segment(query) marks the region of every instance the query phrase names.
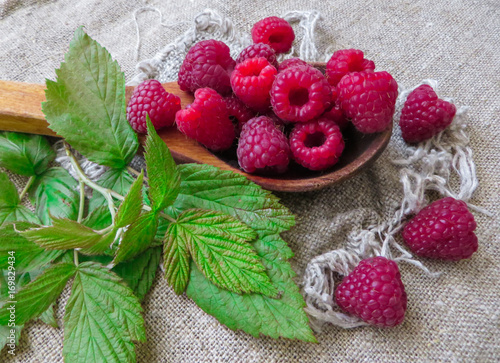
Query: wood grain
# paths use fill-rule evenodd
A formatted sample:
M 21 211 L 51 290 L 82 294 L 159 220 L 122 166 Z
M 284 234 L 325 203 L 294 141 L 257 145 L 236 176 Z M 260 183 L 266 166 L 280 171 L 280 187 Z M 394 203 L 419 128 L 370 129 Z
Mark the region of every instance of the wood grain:
M 377 134 L 365 135 L 359 133 L 352 128 L 347 131 L 345 150 L 338 164 L 326 172 L 311 172 L 296 166 L 291 167 L 290 171 L 280 177 L 270 177 L 247 174 L 236 167 L 235 157 L 224 155 L 217 156 L 193 140 L 180 133 L 176 128 L 170 128 L 159 130 L 159 135 L 169 147 L 175 160 L 180 163 L 186 163 L 193 162 L 213 165 L 225 170 L 230 170 L 243 175 L 268 190 L 288 192 L 300 192 L 320 189 L 350 178 L 375 161 L 389 143 L 393 125 L 385 131 Z M 13 82 L 0 80 L 0 130 L 13 131 L 52 136 L 58 136 L 48 126 L 41 109 L 41 103 L 45 100 L 44 85 Z M 183 107 L 192 102 L 193 96 L 180 90 L 176 82 L 162 84 L 168 92 L 179 95 Z M 127 102 L 133 91 L 133 87 L 126 87 L 126 94 Z M 145 139 L 145 135 L 139 135 L 139 139 L 143 145 Z M 313 64 L 319 68 L 324 68 L 324 64 Z

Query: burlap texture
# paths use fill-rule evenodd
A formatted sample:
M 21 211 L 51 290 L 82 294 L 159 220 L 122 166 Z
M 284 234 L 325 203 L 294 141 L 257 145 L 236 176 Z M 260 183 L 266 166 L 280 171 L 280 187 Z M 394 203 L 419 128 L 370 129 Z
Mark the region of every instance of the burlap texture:
M 138 15 L 142 42 L 140 49 L 141 59 L 149 58 L 187 29 L 195 14 L 209 6 L 232 19 L 239 30 L 249 31 L 253 23 L 265 16 L 281 15 L 291 10 L 319 10 L 324 18 L 318 23 L 316 40 L 321 55 L 337 49 L 354 47 L 365 51 L 367 58 L 375 60 L 377 68 L 389 71 L 402 87 L 411 87 L 427 77 L 440 81 L 439 94 L 454 98 L 457 105 L 469 105 L 468 124 L 480 186 L 471 202 L 493 213 L 493 218 L 475 212 L 480 248 L 471 260 L 452 263 L 424 260 L 430 270 L 443 272 L 440 278 L 430 278 L 413 266 L 404 264 L 400 266 L 409 301 L 407 317 L 401 326 L 392 329 L 360 328 L 350 330 L 328 327 L 317 336 L 319 344 L 251 337 L 244 333 L 231 331 L 203 312 L 185 296 L 177 297 L 161 278 L 157 279 L 144 304 L 148 341 L 137 348 L 138 362 L 209 362 L 213 361 L 258 362 L 402 361 L 485 362 L 500 360 L 500 263 L 499 188 L 500 142 L 500 82 L 500 3 L 496 1 L 469 2 L 464 0 L 444 3 L 429 0 L 405 2 L 339 0 L 334 2 L 293 0 L 228 2 L 210 1 L 199 3 L 193 1 L 171 2 L 124 0 L 109 2 L 95 0 L 73 1 L 27 1 L 5 0 L 0 5 L 0 79 L 42 83 L 46 77 L 52 78 L 76 27 L 83 24 L 90 35 L 106 47 L 121 65 L 129 80 L 134 74 L 136 36 L 132 12 L 144 5 L 157 6 L 163 13 L 165 22 L 176 26 L 161 27 L 157 13 L 147 12 Z M 316 192 L 299 194 L 279 194 L 283 201 L 297 216 L 298 225 L 285 235 L 295 253 L 292 263 L 300 277 L 310 259 L 317 255 L 342 246 L 348 233 L 389 217 L 401 199 L 399 168 L 390 163 L 391 157 L 399 154 L 404 146 L 399 134 L 395 132 L 388 149 L 372 167 L 348 182 Z M 2 351 L 0 362 L 62 362 L 62 329 L 54 329 L 38 323 L 29 323 L 24 332 L 14 358 Z M 58 317 L 60 322 L 67 293 L 59 302 Z

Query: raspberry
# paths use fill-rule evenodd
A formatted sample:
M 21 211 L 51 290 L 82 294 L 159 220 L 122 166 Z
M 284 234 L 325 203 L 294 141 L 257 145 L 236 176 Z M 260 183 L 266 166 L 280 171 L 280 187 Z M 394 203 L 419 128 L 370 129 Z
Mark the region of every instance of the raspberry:
M 333 121 L 321 117 L 319 120 L 310 121 L 306 123 L 296 124 L 290 135 L 290 148 L 295 161 L 301 165 L 311 170 L 324 170 L 336 164 L 344 148 L 344 141 L 338 125 Z
M 289 157 L 290 151 L 287 138 L 274 124 L 270 118 L 265 116 L 261 116 L 249 120 L 243 127 L 240 137 L 237 150 L 238 162 L 242 169 L 249 173 L 274 174 L 279 174 L 286 171 L 289 163 Z
M 270 107 L 270 90 L 275 78 L 277 71 L 265 58 L 259 57 L 257 58 L 249 58 L 241 63 L 237 64 L 231 76 L 231 85 L 233 90 L 237 97 L 241 99 L 247 106 L 259 112 L 266 112 Z
M 380 256 L 363 260 L 358 265 L 342 282 L 338 287 L 335 293 L 336 303 L 345 311 L 360 318 L 369 324 L 381 327 L 391 327 L 400 324 L 404 319 L 405 312 L 407 307 L 407 297 L 397 264 L 393 261 Z
M 395 109 L 395 105 L 398 93 L 398 86 L 396 82 L 390 74 L 386 72 L 370 72 L 355 72 L 346 74 L 337 85 L 337 89 L 339 94 L 338 99 L 342 109 L 347 117 L 351 119 L 355 127 L 362 133 L 371 133 L 383 131 L 390 125 Z
M 275 112 L 278 117 L 288 121 L 301 122 L 305 122 L 313 119 L 321 115 L 330 104 L 331 94 L 331 88 L 323 74 L 318 69 L 308 66 L 299 66 L 286 69 L 277 75 L 276 79 L 271 88 L 271 103 Z
M 373 61 L 365 59 L 362 50 L 353 49 L 336 50 L 326 65 L 326 76 L 329 82 L 332 86 L 336 86 L 344 75 L 351 72 L 372 71 L 375 69 L 375 65 Z
M 181 109 L 180 97 L 166 92 L 158 80 L 149 79 L 144 81 L 135 88 L 127 106 L 127 118 L 131 126 L 136 132 L 143 133 L 147 133 L 146 120 L 146 114 L 149 114 L 150 119 L 156 130 L 168 126 L 172 126 L 175 121 L 175 115 L 177 111 Z
M 271 65 L 277 69 L 278 67 L 278 63 L 276 58 L 276 54 L 272 48 L 267 44 L 262 43 L 258 43 L 249 46 L 244 49 L 237 58 L 236 63 L 241 63 L 245 60 L 249 58 L 253 58 L 260 57 L 266 58 Z
M 451 197 L 447 197 L 436 201 L 432 203 L 420 211 L 404 228 L 402 235 L 406 243 L 409 247 L 416 255 L 424 257 L 448 260 L 459 260 L 469 258 L 478 249 L 478 241 L 474 231 L 476 227 L 476 223 L 473 216 L 469 211 L 466 204 L 462 200 L 457 200 Z
M 403 139 L 409 143 L 417 143 L 428 139 L 442 131 L 451 124 L 456 112 L 456 108 L 453 104 L 439 99 L 430 85 L 421 85 L 410 93 L 402 109 L 399 125 L 401 127 Z
M 283 61 L 279 64 L 278 71 L 279 73 L 285 70 L 286 69 L 291 68 L 297 66 L 303 66 L 308 65 L 307 62 L 304 61 L 299 58 L 291 58 Z
M 254 25 L 251 32 L 253 41 L 255 43 L 264 43 L 271 46 L 277 54 L 289 51 L 295 38 L 294 32 L 290 24 L 284 19 L 273 16 L 261 20 Z
M 224 99 L 215 90 L 208 88 L 201 88 L 195 91 L 195 101 L 185 109 L 178 111 L 176 115 L 176 121 L 178 129 L 187 136 L 198 141 L 209 149 L 215 151 L 219 151 L 224 150 L 230 147 L 235 137 L 234 127 L 229 117 Z
M 180 68 L 178 75 L 178 83 L 181 90 L 193 92 L 198 88 L 209 87 L 224 95 L 231 93 L 230 80 L 230 75 L 235 65 L 235 61 L 231 58 L 229 48 L 223 42 L 215 40 L 204 40 L 194 45 L 188 52 Z
M 229 117 L 235 126 L 237 136 L 239 135 L 244 124 L 249 120 L 255 116 L 253 112 L 239 99 L 235 95 L 228 97 L 224 98 L 227 108 L 229 115 Z

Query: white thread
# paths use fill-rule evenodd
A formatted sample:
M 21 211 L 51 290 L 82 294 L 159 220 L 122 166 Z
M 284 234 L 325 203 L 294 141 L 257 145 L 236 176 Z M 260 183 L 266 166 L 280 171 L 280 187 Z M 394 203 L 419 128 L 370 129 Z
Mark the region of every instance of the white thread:
M 171 28 L 184 24 L 190 25 L 191 23 L 187 21 L 183 21 L 177 22 L 170 24 L 163 22 L 163 14 L 159 8 L 146 6 L 138 9 L 134 11 L 133 16 L 137 37 L 137 40 L 135 50 L 135 60 L 138 61 L 139 59 L 139 55 L 141 43 L 140 31 L 138 22 L 137 17 L 138 14 L 148 11 L 153 11 L 159 13 L 160 19 L 158 24 L 164 27 Z
M 321 14 L 317 11 L 292 11 L 287 13 L 282 17 L 290 23 L 299 22 L 299 26 L 303 29 L 303 37 L 300 43 L 299 50 L 299 57 L 306 61 L 316 61 L 318 58 L 318 54 L 315 43 L 315 29 L 317 21 L 321 19 Z M 294 52 L 293 48 L 289 54 Z

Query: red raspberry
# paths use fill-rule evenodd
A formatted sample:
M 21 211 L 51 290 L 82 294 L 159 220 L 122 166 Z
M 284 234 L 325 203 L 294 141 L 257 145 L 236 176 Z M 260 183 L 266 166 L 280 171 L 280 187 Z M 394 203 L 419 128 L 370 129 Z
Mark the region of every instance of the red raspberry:
M 279 64 L 278 73 L 279 73 L 285 70 L 286 69 L 291 68 L 297 66 L 305 66 L 309 64 L 299 58 L 291 58 L 283 61 Z
M 230 80 L 230 75 L 235 65 L 235 61 L 231 58 L 229 49 L 227 45 L 220 41 L 214 40 L 204 40 L 194 45 L 188 52 L 180 68 L 178 75 L 178 83 L 181 90 L 193 92 L 198 88 L 209 87 L 224 95 L 231 93 Z
M 301 122 L 305 122 L 313 119 L 321 115 L 330 104 L 331 96 L 331 88 L 323 74 L 318 69 L 308 66 L 298 66 L 286 69 L 278 75 L 271 89 L 271 103 L 275 112 L 278 117 L 288 121 Z
M 228 97 L 224 98 L 227 108 L 229 115 L 229 117 L 235 126 L 236 134 L 238 137 L 244 124 L 249 120 L 255 116 L 254 112 L 253 112 L 239 99 L 235 95 Z
M 476 223 L 473 216 L 469 211 L 466 204 L 462 200 L 457 200 L 451 197 L 447 197 L 436 201 L 432 203 L 420 211 L 405 227 L 402 234 L 403 238 L 408 246 L 416 255 L 424 257 L 448 260 L 459 260 L 469 258 L 478 249 L 478 241 L 474 231 L 476 227 Z
M 390 74 L 386 72 L 355 72 L 346 74 L 337 85 L 337 89 L 339 94 L 338 99 L 342 109 L 347 117 L 351 119 L 355 127 L 362 133 L 370 133 L 379 132 L 385 130 L 391 122 L 395 109 L 395 105 L 398 93 L 398 87 L 396 82 Z
M 264 43 L 270 45 L 277 54 L 286 52 L 290 50 L 295 36 L 294 32 L 290 24 L 284 19 L 273 16 L 261 20 L 254 25 L 251 32 L 253 41 L 255 43 Z
M 265 58 L 259 57 L 257 58 L 249 58 L 241 63 L 237 64 L 231 76 L 231 85 L 233 90 L 237 97 L 241 99 L 247 106 L 259 112 L 266 112 L 270 107 L 270 90 L 275 78 L 277 71 Z
M 237 150 L 238 162 L 242 169 L 249 173 L 274 174 L 279 174 L 286 171 L 289 163 L 289 157 L 290 151 L 288 141 L 284 134 L 276 127 L 271 119 L 265 116 L 261 116 L 249 120 L 243 127 L 240 137 Z
M 329 82 L 332 86 L 336 86 L 344 75 L 351 72 L 372 71 L 375 69 L 375 65 L 373 61 L 365 59 L 362 50 L 353 49 L 336 50 L 326 65 L 326 75 Z
M 409 143 L 417 143 L 428 139 L 442 131 L 451 124 L 456 112 L 456 108 L 453 104 L 439 99 L 430 85 L 421 85 L 410 93 L 402 109 L 399 125 L 401 127 L 403 139 Z
M 301 165 L 311 170 L 324 170 L 336 164 L 344 148 L 344 141 L 338 125 L 334 122 L 325 118 L 321 118 L 317 120 L 310 121 L 306 123 L 296 124 L 290 135 L 290 148 L 295 161 Z
M 276 58 L 276 54 L 272 48 L 267 44 L 262 43 L 258 43 L 249 46 L 244 49 L 237 58 L 236 63 L 241 63 L 245 60 L 249 58 L 253 58 L 260 57 L 266 58 L 271 65 L 277 69 L 278 67 L 278 63 Z
M 342 282 L 338 287 L 335 294 L 336 301 L 340 308 L 370 324 L 381 327 L 392 327 L 401 323 L 404 319 L 405 312 L 407 307 L 407 297 L 397 264 L 393 261 L 380 256 L 363 260 L 358 265 Z
M 136 132 L 143 133 L 147 133 L 146 120 L 146 116 L 148 113 L 152 123 L 156 130 L 168 126 L 172 126 L 175 121 L 175 115 L 177 111 L 181 109 L 180 97 L 166 92 L 158 80 L 149 79 L 144 81 L 135 88 L 127 106 L 127 118 L 131 126 Z
M 208 88 L 201 88 L 195 91 L 195 99 L 193 103 L 186 108 L 177 112 L 176 117 L 177 126 L 180 131 L 189 137 L 196 140 L 211 150 L 216 151 L 224 150 L 230 147 L 235 137 L 234 127 L 229 117 L 225 101 L 215 90 Z

